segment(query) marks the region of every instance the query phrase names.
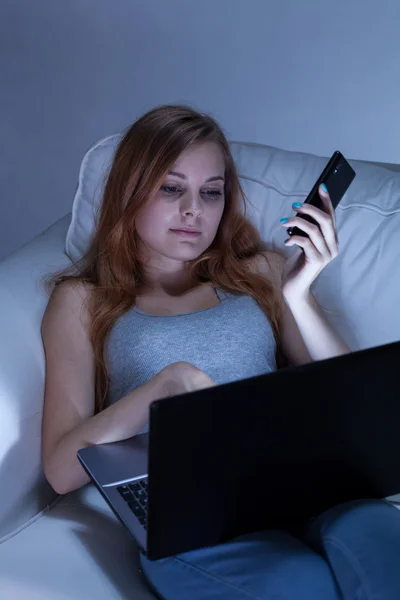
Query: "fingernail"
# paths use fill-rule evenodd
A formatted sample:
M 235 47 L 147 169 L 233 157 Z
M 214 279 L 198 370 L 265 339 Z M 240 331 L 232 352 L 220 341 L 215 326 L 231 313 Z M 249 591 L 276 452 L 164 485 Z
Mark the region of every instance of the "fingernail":
M 323 191 L 327 193 L 328 191 L 328 190 L 325 184 L 323 184 L 325 183 L 321 184 L 321 186 L 323 190 Z
M 285 223 L 290 219 L 286 218 L 282 218 L 281 220 L 280 218 L 280 223 Z
M 294 202 L 292 205 L 293 208 L 300 208 L 302 205 L 302 203 L 300 202 Z

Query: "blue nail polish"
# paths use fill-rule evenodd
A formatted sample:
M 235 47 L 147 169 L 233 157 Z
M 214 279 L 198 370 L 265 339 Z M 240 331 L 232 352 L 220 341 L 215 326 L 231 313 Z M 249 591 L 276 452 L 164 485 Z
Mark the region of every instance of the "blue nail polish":
M 328 190 L 325 184 L 321 184 L 321 186 L 323 190 L 323 191 L 327 193 L 328 191 Z
M 280 218 L 280 223 L 285 223 L 290 219 L 286 218 L 282 218 L 281 220 Z
M 292 205 L 293 208 L 300 208 L 302 205 L 302 203 L 300 202 L 294 202 Z

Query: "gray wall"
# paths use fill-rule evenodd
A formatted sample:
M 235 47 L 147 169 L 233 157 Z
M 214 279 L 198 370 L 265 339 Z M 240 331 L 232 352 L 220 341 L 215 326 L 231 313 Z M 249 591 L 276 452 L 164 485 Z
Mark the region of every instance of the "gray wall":
M 100 137 L 121 130 L 148 108 L 161 103 L 185 102 L 212 113 L 221 123 L 231 138 L 328 155 L 337 147 L 352 158 L 400 163 L 400 129 L 399 108 L 400 86 L 400 1 L 392 0 L 150 0 L 0 0 L 0 120 L 1 142 L 0 171 L 0 260 L 70 210 L 80 162 L 86 149 Z

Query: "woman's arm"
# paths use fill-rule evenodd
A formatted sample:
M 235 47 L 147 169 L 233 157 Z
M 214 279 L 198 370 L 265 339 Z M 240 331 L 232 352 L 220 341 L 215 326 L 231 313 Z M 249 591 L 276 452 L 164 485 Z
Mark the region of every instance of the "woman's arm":
M 282 273 L 286 260 L 284 256 L 276 252 L 261 252 L 267 260 L 257 258 L 258 272 L 273 281 L 282 306 L 282 319 L 280 323 L 280 335 L 282 351 L 292 365 L 303 364 L 350 352 L 350 350 L 344 343 L 330 325 L 311 293 L 307 296 L 291 301 L 290 296 L 286 299 L 282 292 Z
M 312 361 L 320 360 L 348 353 L 351 351 L 334 330 L 324 315 L 317 302 L 310 292 L 308 296 L 301 299 L 291 302 L 290 299 L 284 299 L 292 314 L 297 327 Z M 287 351 L 291 352 L 292 327 L 289 320 L 284 327 L 284 337 L 283 352 Z
M 321 184 L 319 191 L 322 203 L 322 209 L 316 207 L 306 203 L 295 203 L 291 206 L 298 212 L 297 216 L 281 221 L 282 227 L 296 226 L 307 235 L 293 235 L 284 243 L 288 247 L 296 245 L 296 249 L 281 265 L 281 282 L 280 286 L 285 305 L 289 309 L 293 319 L 292 325 L 289 322 L 288 311 L 284 311 L 286 323 L 283 324 L 284 342 L 289 353 L 292 351 L 290 329 L 294 329 L 294 321 L 312 360 L 320 360 L 351 352 L 329 324 L 311 293 L 310 287 L 320 273 L 338 254 L 338 236 L 336 228 L 336 215 L 327 190 L 325 186 Z M 302 217 L 307 215 L 313 219 L 312 223 Z
M 161 373 L 98 414 L 94 415 L 94 357 L 89 335 L 89 320 L 85 305 L 87 291 L 82 287 L 67 282 L 60 285 L 52 294 L 44 316 L 41 328 L 46 360 L 46 375 L 44 408 L 42 430 L 42 458 L 44 471 L 47 479 L 57 493 L 64 494 L 80 487 L 88 482 L 89 478 L 80 464 L 76 454 L 79 449 L 87 446 L 118 441 L 132 437 L 140 431 L 147 422 L 149 406 L 152 401 L 164 395 Z

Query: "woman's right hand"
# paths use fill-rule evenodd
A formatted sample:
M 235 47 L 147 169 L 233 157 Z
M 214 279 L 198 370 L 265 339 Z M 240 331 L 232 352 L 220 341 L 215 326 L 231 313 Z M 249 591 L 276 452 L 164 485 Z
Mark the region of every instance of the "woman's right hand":
M 160 371 L 159 375 L 161 379 L 161 384 L 163 397 L 173 396 L 190 392 L 215 386 L 216 384 L 206 373 L 189 362 L 179 361 L 169 365 Z

